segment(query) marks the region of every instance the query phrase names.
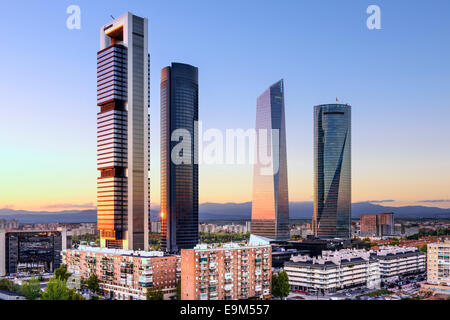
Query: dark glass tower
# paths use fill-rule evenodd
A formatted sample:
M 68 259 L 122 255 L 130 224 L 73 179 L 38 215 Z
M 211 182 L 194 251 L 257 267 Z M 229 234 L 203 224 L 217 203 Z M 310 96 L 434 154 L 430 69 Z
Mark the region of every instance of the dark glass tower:
M 163 68 L 161 74 L 161 245 L 168 251 L 174 252 L 183 249 L 193 248 L 198 242 L 198 164 L 194 159 L 198 153 L 197 133 L 194 129 L 198 120 L 198 68 L 185 64 L 173 63 L 170 67 Z M 186 142 L 187 147 L 178 152 L 174 152 L 174 148 L 181 142 Z M 176 161 L 179 155 L 188 160 L 181 164 Z M 188 134 L 181 139 L 177 134 L 180 130 Z M 184 140 L 189 137 L 190 141 Z
M 257 235 L 266 237 L 277 240 L 287 240 L 290 238 L 289 229 L 289 208 L 286 151 L 286 133 L 285 122 L 284 89 L 283 80 L 280 80 L 265 91 L 257 100 L 256 123 L 256 135 L 257 139 L 256 150 L 257 157 L 254 167 L 253 188 L 252 211 L 251 233 Z M 263 164 L 260 158 L 261 154 L 269 155 L 271 165 Z M 261 144 L 261 140 L 267 138 L 267 144 Z M 263 131 L 267 132 L 267 135 L 262 135 Z
M 314 214 L 312 223 L 314 235 L 325 238 L 351 238 L 351 109 L 350 105 L 334 104 L 320 105 L 314 107 Z

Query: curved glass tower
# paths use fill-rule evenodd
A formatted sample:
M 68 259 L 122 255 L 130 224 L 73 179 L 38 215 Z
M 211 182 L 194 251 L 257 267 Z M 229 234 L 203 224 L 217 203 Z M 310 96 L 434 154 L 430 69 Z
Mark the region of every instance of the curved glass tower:
M 161 74 L 161 210 L 161 246 L 168 251 L 176 252 L 182 249 L 192 249 L 198 242 L 198 165 L 195 160 L 197 155 L 198 147 L 195 125 L 198 120 L 198 68 L 187 64 L 177 63 L 162 69 Z M 174 155 L 175 147 L 185 139 L 191 139 L 180 153 Z M 173 135 L 182 130 L 187 136 L 175 141 Z M 173 156 L 181 155 L 187 162 L 177 163 Z
M 257 136 L 256 152 L 258 157 L 254 166 L 251 226 L 251 233 L 257 235 L 277 240 L 289 240 L 290 236 L 289 231 L 289 211 L 286 144 L 285 112 L 284 97 L 284 89 L 283 80 L 280 80 L 265 91 L 257 100 L 256 124 Z M 270 157 L 269 164 L 264 164 L 260 158 L 264 154 Z M 264 143 L 263 139 L 267 139 L 267 143 Z M 265 131 L 268 135 L 263 135 Z
M 327 238 L 351 238 L 351 106 L 340 104 L 329 104 L 327 105 L 319 105 L 314 107 L 314 214 L 312 223 L 314 235 L 318 237 Z

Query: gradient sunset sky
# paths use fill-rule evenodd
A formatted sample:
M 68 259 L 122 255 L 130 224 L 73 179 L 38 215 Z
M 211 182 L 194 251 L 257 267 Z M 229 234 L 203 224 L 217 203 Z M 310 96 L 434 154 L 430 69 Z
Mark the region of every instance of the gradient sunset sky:
M 450 208 L 450 4 L 449 0 L 419 1 L 356 1 L 245 0 L 113 1 L 72 1 L 14 1 L 9 3 L 1 18 L 0 87 L 2 100 L 0 104 L 0 208 L 55 211 L 65 209 L 92 208 L 96 201 L 96 115 L 99 109 L 96 104 L 96 53 L 99 48 L 99 27 L 127 11 L 149 18 L 149 48 L 151 56 L 151 202 L 158 205 L 160 194 L 160 92 L 160 70 L 172 62 L 188 63 L 199 67 L 199 107 L 204 129 L 253 128 L 255 124 L 256 98 L 272 84 L 282 78 L 285 82 L 287 145 L 290 201 L 313 201 L 313 105 L 339 101 L 352 105 L 352 201 L 396 200 L 388 205 L 429 205 Z M 201 165 L 200 170 L 200 202 L 251 202 L 253 170 L 250 165 Z M 81 30 L 66 29 L 66 8 L 73 3 L 81 7 Z M 382 30 L 368 30 L 366 8 L 373 3 L 381 7 Z

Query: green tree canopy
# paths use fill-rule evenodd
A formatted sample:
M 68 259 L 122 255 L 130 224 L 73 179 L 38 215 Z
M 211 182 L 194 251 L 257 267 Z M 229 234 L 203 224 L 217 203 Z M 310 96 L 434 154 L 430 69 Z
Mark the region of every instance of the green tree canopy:
M 181 300 L 181 281 L 182 280 L 178 281 L 176 289 L 176 298 L 177 300 Z
M 91 274 L 87 280 L 87 288 L 93 292 L 96 293 L 100 293 L 100 281 L 96 274 L 94 273 L 92 274 Z
M 37 279 L 33 277 L 33 278 L 27 281 L 22 285 L 21 290 L 23 294 L 26 298 L 28 300 L 35 300 L 41 297 L 41 292 L 40 281 Z
M 152 287 L 147 289 L 146 298 L 148 300 L 163 300 L 164 295 L 161 289 L 154 287 Z
M 275 297 L 284 298 L 288 296 L 290 291 L 290 288 L 289 281 L 287 273 L 283 270 L 277 274 L 273 274 L 272 279 L 272 293 Z
M 72 274 L 67 271 L 67 266 L 63 264 L 58 268 L 56 269 L 54 274 L 54 278 L 59 279 L 65 281 L 69 280 L 68 279 L 71 275 Z
M 67 287 L 66 280 L 62 280 L 58 278 L 53 278 L 49 280 L 49 281 L 46 288 L 43 293 L 42 296 L 41 300 L 70 300 L 72 294 L 70 289 Z

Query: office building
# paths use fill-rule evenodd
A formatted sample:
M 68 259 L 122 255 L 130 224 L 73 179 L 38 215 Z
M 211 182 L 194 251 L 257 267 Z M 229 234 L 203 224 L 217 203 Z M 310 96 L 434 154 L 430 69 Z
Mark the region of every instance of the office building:
M 284 97 L 284 84 L 282 79 L 271 86 L 257 99 L 256 122 L 256 153 L 253 177 L 253 193 L 252 204 L 251 233 L 256 235 L 278 240 L 286 240 L 290 239 L 289 227 L 289 206 L 286 149 L 285 108 Z M 269 165 L 261 159 L 261 155 L 271 156 Z
M 148 250 L 149 180 L 149 117 L 148 113 L 149 103 L 149 66 L 148 41 L 148 20 L 127 12 L 100 28 L 100 50 L 97 54 L 97 104 L 100 110 L 97 116 L 97 164 L 99 175 L 97 182 L 97 221 L 102 247 L 141 250 Z
M 360 235 L 369 237 L 372 236 L 380 237 L 387 236 L 391 236 L 395 234 L 394 223 L 394 213 L 380 213 L 378 214 L 364 214 L 360 215 Z
M 168 251 L 173 252 L 194 247 L 198 242 L 198 148 L 196 127 L 198 119 L 198 69 L 190 65 L 178 63 L 172 63 L 172 65 L 162 69 L 161 74 L 161 200 L 161 246 Z
M 189 249 L 181 250 L 181 296 L 183 300 L 233 300 L 255 298 L 271 298 L 271 280 L 272 276 L 271 259 L 271 248 L 270 244 L 252 243 L 245 244 L 231 243 L 220 245 L 213 245 L 199 244 L 193 249 Z
M 314 213 L 312 224 L 314 235 L 318 237 L 329 238 L 351 238 L 351 108 L 349 105 L 337 104 L 329 104 L 327 105 L 319 105 L 314 107 Z
M 427 282 L 421 286 L 421 291 L 428 291 L 434 294 L 446 295 L 450 295 L 450 241 L 447 240 L 442 242 L 428 244 L 427 257 Z
M 169 299 L 174 297 L 176 293 L 176 286 L 181 273 L 179 256 L 172 255 L 168 255 L 161 251 L 135 251 L 119 249 L 99 248 L 81 246 L 77 249 L 70 249 L 62 251 L 63 263 L 67 265 L 68 271 L 74 275 L 76 281 L 81 281 L 81 278 L 88 279 L 90 275 L 95 273 L 100 281 L 100 288 L 105 296 L 117 300 L 145 300 L 148 288 L 156 288 L 161 289 L 164 295 L 164 299 Z
M 20 230 L 10 231 L 0 230 L 0 276 L 15 274 L 39 274 L 52 272 L 61 265 L 61 250 L 67 249 L 67 237 L 66 230 L 58 231 L 46 231 L 42 230 L 36 231 L 28 231 Z

